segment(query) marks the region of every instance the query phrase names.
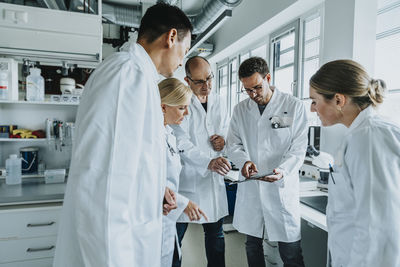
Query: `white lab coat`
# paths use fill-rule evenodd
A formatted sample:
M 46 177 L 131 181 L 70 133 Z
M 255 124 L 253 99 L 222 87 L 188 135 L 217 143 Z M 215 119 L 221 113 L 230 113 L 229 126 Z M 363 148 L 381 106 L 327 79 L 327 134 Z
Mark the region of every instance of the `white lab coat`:
M 263 238 L 264 224 L 269 240 L 274 241 L 292 242 L 300 240 L 299 179 L 298 171 L 304 160 L 307 143 L 307 120 L 305 107 L 302 101 L 290 95 L 274 89 L 273 94 L 261 117 L 257 104 L 249 98 L 239 103 L 234 110 L 229 129 L 227 151 L 228 157 L 240 170 L 246 161 L 251 161 L 256 164 L 259 174 L 269 173 L 276 168 L 284 169 L 284 177 L 280 180 L 273 183 L 258 181 L 251 181 L 238 185 L 233 224 L 238 231 L 252 236 Z M 288 117 L 293 119 L 292 126 L 285 128 L 273 129 L 270 121 L 271 116 Z M 245 179 L 242 175 L 240 179 Z
M 228 214 L 228 210 L 226 192 L 223 176 L 209 170 L 208 169 L 209 162 L 223 153 L 214 151 L 209 139 L 212 135 L 217 134 L 225 138 L 229 123 L 226 107 L 220 97 L 214 94 L 209 94 L 206 113 L 198 98 L 194 95 L 192 96 L 188 114 L 180 126 L 173 126 L 174 132 L 177 139 L 178 148 L 181 152 L 182 171 L 180 177 L 179 193 L 199 205 L 208 218 L 208 222 L 216 222 L 220 219 Z M 189 218 L 184 213 L 178 220 L 178 222 L 190 222 Z M 202 216 L 201 220 L 192 223 L 207 223 Z
M 341 146 L 335 159 L 334 173 L 330 176 L 329 185 L 329 192 L 327 212 L 328 235 L 328 243 L 332 259 L 332 266 L 336 267 L 340 266 L 355 267 L 400 266 L 400 230 L 399 226 L 400 216 L 400 127 L 388 122 L 376 114 L 372 107 L 368 107 L 360 113 L 350 126 Z
M 116 267 L 149 266 L 160 267 L 162 232 L 162 204 L 166 180 L 165 137 L 159 92 L 157 84 L 158 72 L 147 52 L 137 43 L 128 46 L 126 51 L 116 53 L 105 60 L 95 71 L 87 82 L 77 115 L 76 143 L 73 148 L 71 165 L 62 212 L 54 262 L 54 266 Z
M 176 238 L 176 222 L 180 215 L 181 216 L 189 201 L 186 197 L 178 193 L 179 181 L 179 177 L 181 170 L 181 166 L 179 152 L 176 146 L 176 139 L 172 132 L 172 127 L 171 129 L 167 124 L 166 129 L 166 136 L 167 142 L 166 144 L 167 148 L 166 152 L 167 162 L 167 187 L 173 190 L 176 194 L 177 205 L 177 209 L 171 211 L 167 216 L 163 216 L 163 227 L 162 250 L 162 254 L 161 267 L 172 267 L 172 262 L 174 250 L 174 246 Z

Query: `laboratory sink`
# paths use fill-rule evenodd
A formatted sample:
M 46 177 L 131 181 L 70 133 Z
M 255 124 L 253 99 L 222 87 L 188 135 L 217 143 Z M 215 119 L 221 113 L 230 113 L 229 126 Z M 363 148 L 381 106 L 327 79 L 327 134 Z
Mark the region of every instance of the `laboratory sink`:
M 326 214 L 326 209 L 328 197 L 326 196 L 310 196 L 306 197 L 300 197 L 300 202 L 314 209 L 315 209 L 324 214 Z

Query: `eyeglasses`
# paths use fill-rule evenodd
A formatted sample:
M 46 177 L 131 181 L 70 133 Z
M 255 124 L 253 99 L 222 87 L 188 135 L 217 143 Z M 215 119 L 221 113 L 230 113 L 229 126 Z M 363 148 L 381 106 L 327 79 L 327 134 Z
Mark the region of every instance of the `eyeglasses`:
M 206 84 L 210 84 L 213 78 L 214 78 L 214 74 L 212 73 L 205 79 L 207 80 L 193 80 L 191 77 L 187 76 L 188 79 L 196 85 L 199 86 L 197 85 L 202 85 L 202 86 Z
M 241 87 L 241 92 L 244 93 L 250 94 L 255 93 L 259 93 L 263 88 L 263 84 L 265 77 L 264 77 L 262 82 L 259 84 L 253 87 L 251 88 L 253 89 L 245 88 L 244 89 L 243 83 Z

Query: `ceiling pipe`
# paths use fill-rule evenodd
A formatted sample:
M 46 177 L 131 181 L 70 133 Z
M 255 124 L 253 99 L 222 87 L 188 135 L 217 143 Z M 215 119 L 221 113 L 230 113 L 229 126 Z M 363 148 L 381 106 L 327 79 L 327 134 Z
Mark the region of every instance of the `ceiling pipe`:
M 130 27 L 139 28 L 142 15 L 142 9 L 141 5 L 131 7 L 119 5 L 112 5 L 104 3 L 102 5 L 102 17 L 106 19 L 107 21 L 118 25 Z
M 49 8 L 49 9 L 62 10 L 67 10 L 66 6 L 63 0 L 37 0 L 38 4 L 42 7 Z
M 204 8 L 200 16 L 194 18 L 193 25 L 194 27 L 193 34 L 198 34 L 202 33 L 218 18 L 223 14 L 225 10 L 231 10 L 240 4 L 243 0 L 211 0 Z

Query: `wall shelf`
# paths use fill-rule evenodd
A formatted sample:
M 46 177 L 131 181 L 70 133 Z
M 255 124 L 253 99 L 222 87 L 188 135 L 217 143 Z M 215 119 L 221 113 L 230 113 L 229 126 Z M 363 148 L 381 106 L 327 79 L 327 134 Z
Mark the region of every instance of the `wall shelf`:
M 0 142 L 25 142 L 40 143 L 45 142 L 48 140 L 45 138 L 35 138 L 37 139 L 31 138 L 0 138 Z
M 78 106 L 79 104 L 80 103 L 72 102 L 60 102 L 42 101 L 24 101 L 22 100 L 16 101 L 0 100 L 0 104 L 14 104 L 33 105 L 45 105 L 64 106 Z

